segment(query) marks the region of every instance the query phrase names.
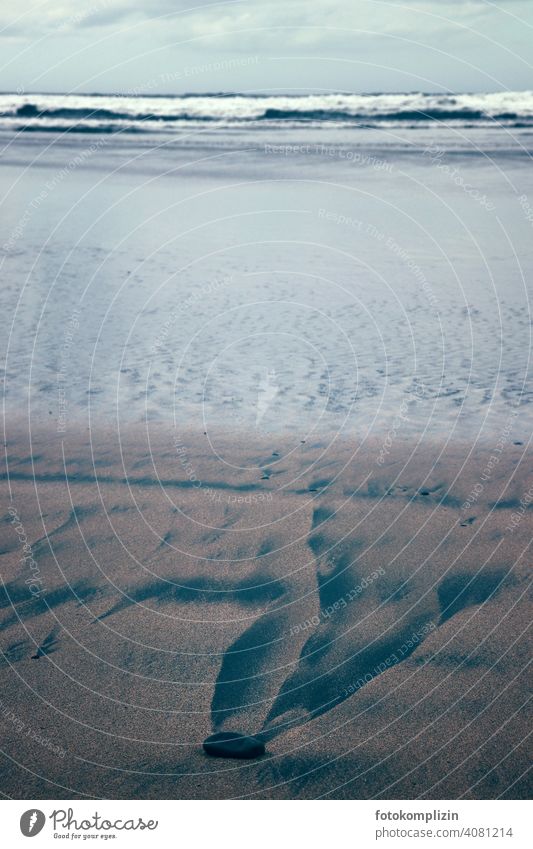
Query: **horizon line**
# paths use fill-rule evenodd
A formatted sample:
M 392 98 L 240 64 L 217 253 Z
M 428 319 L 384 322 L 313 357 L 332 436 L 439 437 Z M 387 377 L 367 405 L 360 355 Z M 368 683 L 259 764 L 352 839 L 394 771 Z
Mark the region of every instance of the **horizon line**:
M 180 92 L 103 91 L 80 92 L 66 91 L 0 90 L 0 96 L 6 96 L 10 95 L 25 96 L 29 95 L 99 97 L 230 97 L 234 96 L 245 97 L 259 97 L 276 96 L 297 97 L 320 96 L 350 95 L 367 97 L 387 95 L 418 95 L 452 96 L 461 95 L 507 94 L 533 94 L 533 89 L 503 89 L 499 90 L 467 91 L 469 90 L 441 91 L 407 90 L 397 91 L 361 91 L 357 92 L 345 90 L 325 91 L 286 91 L 282 92 L 269 90 L 241 91 L 236 90 L 220 91 Z

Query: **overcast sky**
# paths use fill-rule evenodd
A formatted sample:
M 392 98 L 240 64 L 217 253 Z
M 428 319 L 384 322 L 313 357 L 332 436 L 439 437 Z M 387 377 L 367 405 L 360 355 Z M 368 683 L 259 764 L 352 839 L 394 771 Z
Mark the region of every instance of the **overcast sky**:
M 0 0 L 0 90 L 167 93 L 267 90 L 357 91 L 486 91 L 506 89 L 533 89 L 533 0 L 365 0 L 232 0 L 213 4 L 202 0 L 67 0 Z

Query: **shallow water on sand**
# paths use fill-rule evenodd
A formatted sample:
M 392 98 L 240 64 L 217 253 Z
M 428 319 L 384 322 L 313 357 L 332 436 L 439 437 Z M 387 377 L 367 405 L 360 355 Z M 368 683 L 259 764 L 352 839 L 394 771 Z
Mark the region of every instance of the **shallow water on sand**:
M 530 571 L 531 449 L 530 309 L 533 175 L 529 166 L 526 131 L 431 128 L 366 131 L 327 126 L 207 129 L 121 136 L 29 134 L 16 138 L 4 130 L 0 188 L 6 194 L 1 234 L 0 332 L 6 346 L 4 503 L 1 526 L 0 688 L 21 723 L 47 734 L 43 744 L 7 722 L 3 776 L 6 793 L 15 798 L 236 798 L 379 798 L 526 797 L 530 717 L 526 714 Z M 218 731 L 263 735 L 268 753 L 240 768 L 205 757 L 201 741 Z
M 293 432 L 299 438 L 316 431 L 429 433 L 493 439 L 512 422 L 517 439 L 531 432 L 530 309 L 532 226 L 523 197 L 533 197 L 533 176 L 524 149 L 529 136 L 511 137 L 507 131 L 443 133 L 445 152 L 437 154 L 439 130 L 371 133 L 316 129 L 196 131 L 167 138 L 27 135 L 14 139 L 6 134 L 0 185 L 5 192 L 0 313 L 6 348 L 6 402 L 8 412 L 29 410 L 31 418 L 53 420 L 60 431 L 83 422 L 161 420 L 208 432 L 216 428 L 254 433 Z

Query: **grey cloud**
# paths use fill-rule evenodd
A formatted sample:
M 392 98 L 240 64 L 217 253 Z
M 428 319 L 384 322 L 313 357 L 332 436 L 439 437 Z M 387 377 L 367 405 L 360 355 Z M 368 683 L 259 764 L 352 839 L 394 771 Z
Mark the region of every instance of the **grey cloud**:
M 352 88 L 356 66 L 341 65 L 364 57 L 357 69 L 357 87 L 386 89 L 388 78 L 390 87 L 434 84 L 462 88 L 489 85 L 494 78 L 511 87 L 530 88 L 530 72 L 521 56 L 530 55 L 530 31 L 526 24 L 533 24 L 533 0 L 398 0 L 229 0 L 223 3 L 206 0 L 89 0 L 75 5 L 64 0 L 50 0 L 20 13 L 20 0 L 2 0 L 0 7 L 0 34 L 5 61 L 12 61 L 2 86 L 17 89 L 20 80 L 46 79 L 55 90 L 63 89 L 66 79 L 97 79 L 101 90 L 110 90 L 151 78 L 173 66 L 202 65 L 211 60 L 244 53 L 260 56 L 263 63 L 246 74 L 246 86 L 302 86 L 315 69 L 294 64 L 300 56 L 339 60 L 317 70 L 314 85 Z M 206 73 L 198 83 L 205 90 L 217 86 L 220 80 Z M 50 49 L 57 58 L 57 72 L 50 68 Z M 226 84 L 239 87 L 240 77 Z M 498 57 L 499 42 L 504 48 Z

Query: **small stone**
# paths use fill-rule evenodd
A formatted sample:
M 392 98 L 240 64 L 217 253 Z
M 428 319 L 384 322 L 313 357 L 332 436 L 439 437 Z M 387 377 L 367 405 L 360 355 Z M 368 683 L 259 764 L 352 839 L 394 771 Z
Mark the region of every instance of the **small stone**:
M 461 527 L 466 527 L 474 523 L 476 519 L 475 515 L 467 518 L 465 520 L 460 523 Z
M 251 759 L 262 756 L 265 752 L 265 747 L 263 742 L 257 738 L 241 734 L 237 732 L 220 732 L 207 737 L 203 744 L 203 748 L 206 753 L 211 756 L 218 757 L 244 759 Z

